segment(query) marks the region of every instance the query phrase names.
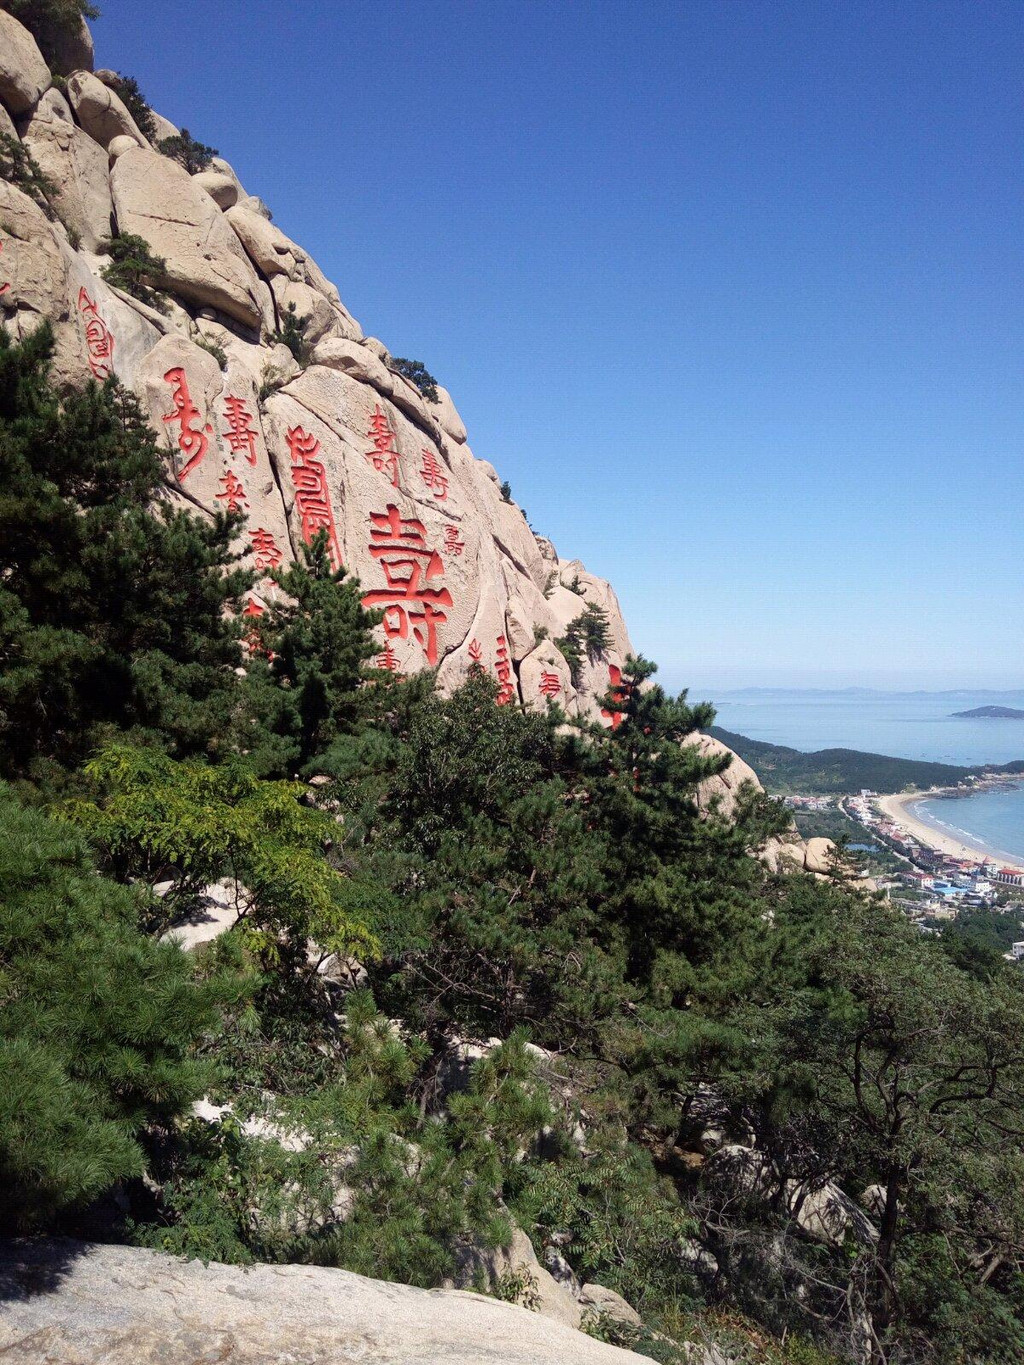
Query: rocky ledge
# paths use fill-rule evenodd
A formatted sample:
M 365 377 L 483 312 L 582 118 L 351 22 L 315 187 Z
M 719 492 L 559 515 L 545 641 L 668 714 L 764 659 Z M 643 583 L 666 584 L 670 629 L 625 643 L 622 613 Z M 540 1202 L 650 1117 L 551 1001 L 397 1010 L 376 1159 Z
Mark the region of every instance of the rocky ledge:
M 150 1250 L 58 1240 L 0 1241 L 0 1358 L 26 1365 L 231 1365 L 452 1365 L 614 1365 L 642 1358 L 524 1309 L 476 1294 L 452 1290 L 425 1290 L 370 1279 L 344 1270 L 300 1265 L 233 1266 L 187 1262 Z

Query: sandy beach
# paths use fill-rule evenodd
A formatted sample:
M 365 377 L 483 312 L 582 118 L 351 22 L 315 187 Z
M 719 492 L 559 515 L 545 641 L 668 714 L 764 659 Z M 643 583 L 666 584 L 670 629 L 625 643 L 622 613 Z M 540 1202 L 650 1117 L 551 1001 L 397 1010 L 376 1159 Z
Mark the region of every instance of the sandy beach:
M 1000 855 L 990 850 L 966 844 L 951 836 L 916 818 L 908 811 L 907 807 L 922 800 L 939 795 L 944 789 L 938 789 L 875 797 L 875 804 L 879 811 L 901 826 L 922 845 L 953 857 L 978 862 L 1002 862 Z

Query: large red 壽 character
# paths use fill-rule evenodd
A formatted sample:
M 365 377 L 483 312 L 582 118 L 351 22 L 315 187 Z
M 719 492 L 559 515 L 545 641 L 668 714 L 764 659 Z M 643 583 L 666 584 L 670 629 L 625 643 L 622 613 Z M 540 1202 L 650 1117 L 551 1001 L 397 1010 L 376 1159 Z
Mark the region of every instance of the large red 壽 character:
M 431 493 L 439 500 L 446 500 L 448 491 L 449 481 L 441 465 L 433 451 L 428 448 L 423 448 L 422 453 L 421 479 Z
M 420 645 L 431 668 L 438 663 L 437 626 L 447 620 L 445 609 L 453 606 L 448 589 L 428 587 L 430 580 L 443 576 L 444 568 L 440 555 L 426 544 L 424 523 L 417 518 L 402 518 L 395 504 L 388 504 L 384 513 L 370 513 L 371 537 L 369 552 L 380 564 L 387 582 L 386 588 L 372 590 L 363 596 L 362 603 L 365 608 L 382 608 L 384 612 L 383 627 L 388 640 L 409 638 L 410 622 L 413 635 Z
M 557 672 L 549 671 L 542 671 L 539 684 L 539 692 L 546 697 L 552 698 L 560 694 L 562 690 L 561 680 Z
M 253 420 L 242 399 L 226 394 L 225 399 L 224 417 L 228 424 L 228 430 L 224 435 L 232 452 L 244 452 L 246 460 L 254 467 L 257 462 L 255 445 L 256 433 L 251 424 Z
M 310 544 L 321 529 L 326 529 L 328 536 L 328 548 L 331 562 L 336 571 L 341 568 L 342 562 L 323 461 L 316 459 L 321 450 L 320 443 L 314 435 L 297 426 L 287 431 L 287 440 L 291 457 L 291 470 L 303 538 L 306 544 Z
M 250 534 L 253 555 L 256 569 L 263 571 L 272 568 L 276 568 L 283 560 L 282 552 L 276 543 L 272 534 L 263 527 L 259 527 Z
M 373 441 L 374 449 L 366 453 L 366 457 L 379 472 L 384 472 L 388 474 L 393 487 L 399 488 L 399 456 L 395 445 L 396 437 L 382 408 L 377 404 L 370 420 L 370 429 L 367 435 Z

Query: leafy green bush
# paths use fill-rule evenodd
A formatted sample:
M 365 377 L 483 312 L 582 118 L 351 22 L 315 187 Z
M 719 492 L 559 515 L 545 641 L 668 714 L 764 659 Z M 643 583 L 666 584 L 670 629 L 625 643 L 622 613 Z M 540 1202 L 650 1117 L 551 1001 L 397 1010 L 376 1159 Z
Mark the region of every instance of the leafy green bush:
M 174 883 L 162 901 L 169 919 L 191 910 L 202 887 L 223 877 L 235 886 L 237 917 L 246 920 L 265 957 L 276 962 L 285 949 L 281 936 L 296 951 L 304 950 L 307 938 L 314 938 L 325 953 L 373 955 L 377 946 L 368 925 L 340 902 L 340 878 L 323 857 L 335 831 L 331 817 L 299 802 L 304 790 L 299 783 L 261 781 L 242 760 L 234 759 L 215 767 L 195 761 L 178 763 L 156 750 L 143 750 L 121 744 L 107 747 L 85 765 L 84 773 L 96 794 L 96 799 L 74 798 L 59 808 L 61 816 L 84 830 L 101 853 L 103 864 L 120 880 L 150 886 L 169 880 Z

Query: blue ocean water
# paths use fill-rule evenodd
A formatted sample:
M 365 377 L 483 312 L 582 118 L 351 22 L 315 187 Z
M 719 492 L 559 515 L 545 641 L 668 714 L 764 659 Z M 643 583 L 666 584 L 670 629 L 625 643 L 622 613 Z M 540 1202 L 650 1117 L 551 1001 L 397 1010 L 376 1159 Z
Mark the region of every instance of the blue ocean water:
M 843 747 L 907 758 L 970 766 L 1024 759 L 1024 719 L 954 719 L 951 713 L 986 705 L 1002 705 L 1024 710 L 1024 692 L 878 692 L 856 689 L 835 692 L 756 689 L 710 693 L 693 688 L 691 698 L 712 700 L 717 708 L 717 725 L 752 738 L 807 751 Z M 1024 788 L 1020 787 L 959 798 L 923 802 L 916 806 L 921 818 L 964 840 L 1019 861 L 1024 859 Z
M 728 692 L 693 688 L 690 693 L 691 700 L 710 700 L 717 707 L 717 725 L 745 736 L 806 751 L 835 747 L 843 747 L 900 757 L 969 766 L 1024 759 L 1024 720 L 953 719 L 951 713 L 984 705 L 1002 705 L 1024 710 L 1024 692 L 878 692 L 854 689 L 839 692 L 755 689 Z
M 947 834 L 985 849 L 995 855 L 1008 855 L 1010 862 L 1024 862 L 1024 786 L 1004 791 L 990 791 L 962 798 L 928 800 L 913 804 L 910 809 L 913 814 Z

